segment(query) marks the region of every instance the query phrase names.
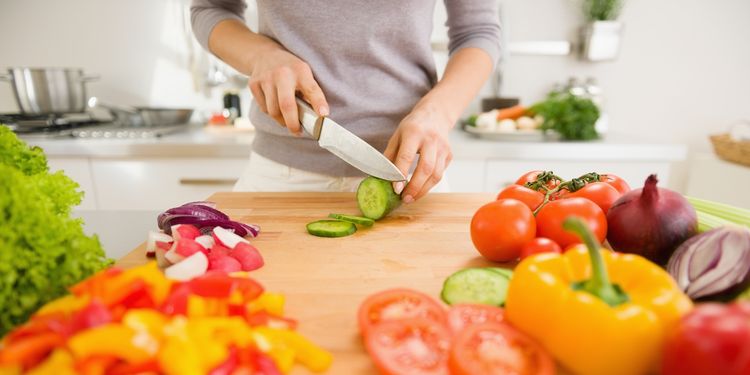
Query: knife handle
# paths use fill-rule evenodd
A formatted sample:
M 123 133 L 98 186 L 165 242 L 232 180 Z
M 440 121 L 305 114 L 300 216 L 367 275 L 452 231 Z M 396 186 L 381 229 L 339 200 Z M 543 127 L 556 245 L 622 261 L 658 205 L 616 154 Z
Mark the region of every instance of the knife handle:
M 319 140 L 324 117 L 320 116 L 313 110 L 309 104 L 297 96 L 296 100 L 299 113 L 299 120 L 305 132 L 307 132 L 314 140 Z

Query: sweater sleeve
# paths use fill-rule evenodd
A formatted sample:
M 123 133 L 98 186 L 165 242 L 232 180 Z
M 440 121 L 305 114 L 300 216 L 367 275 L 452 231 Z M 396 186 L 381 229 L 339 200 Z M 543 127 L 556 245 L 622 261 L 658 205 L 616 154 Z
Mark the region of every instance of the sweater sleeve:
M 244 12 L 247 6 L 245 0 L 192 0 L 190 11 L 191 11 L 191 27 L 196 38 L 203 48 L 209 51 L 208 43 L 209 37 L 214 27 L 222 20 L 231 19 L 239 20 L 244 22 Z
M 494 64 L 500 58 L 501 46 L 501 28 L 499 20 L 498 7 L 496 0 L 444 0 L 448 17 L 447 22 L 449 43 L 448 48 L 451 55 L 462 48 L 473 47 L 479 48 L 488 53 Z

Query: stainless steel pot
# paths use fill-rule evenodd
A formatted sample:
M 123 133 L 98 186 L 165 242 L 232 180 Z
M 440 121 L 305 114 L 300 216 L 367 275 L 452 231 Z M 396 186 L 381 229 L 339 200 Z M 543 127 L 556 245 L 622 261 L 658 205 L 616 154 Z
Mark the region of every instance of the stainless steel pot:
M 100 107 L 109 110 L 114 116 L 116 121 L 122 125 L 154 127 L 169 125 L 181 125 L 188 124 L 194 110 L 186 108 L 165 108 L 143 107 L 134 107 L 103 102 L 96 97 L 92 97 L 88 99 L 88 107 L 93 108 Z
M 85 111 L 87 98 L 85 86 L 86 82 L 98 79 L 98 76 L 85 76 L 82 69 L 72 68 L 37 68 L 15 67 L 8 69 L 8 74 L 0 74 L 0 80 L 10 81 L 13 85 L 15 97 L 21 112 L 25 114 L 50 114 L 79 113 Z

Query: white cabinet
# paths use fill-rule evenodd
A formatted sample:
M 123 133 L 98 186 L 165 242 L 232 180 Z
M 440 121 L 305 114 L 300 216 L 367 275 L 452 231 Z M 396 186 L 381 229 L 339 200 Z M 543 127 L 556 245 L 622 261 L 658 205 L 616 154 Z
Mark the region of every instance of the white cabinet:
M 716 201 L 740 207 L 750 209 L 750 197 L 747 193 L 747 186 L 750 186 L 750 167 L 732 163 L 719 159 L 714 154 L 708 153 L 696 154 L 690 165 L 689 176 L 686 193 L 690 196 Z
M 453 160 L 445 172 L 443 179 L 446 181 L 451 192 L 483 192 L 485 173 L 485 160 L 466 160 Z
M 247 158 L 207 158 L 203 159 L 177 158 L 137 158 L 120 160 L 114 159 L 96 159 L 91 161 L 92 168 L 97 195 L 97 208 L 104 210 L 162 210 L 191 201 L 203 200 L 215 192 L 230 191 L 247 163 Z
M 658 175 L 661 185 L 666 187 L 669 177 L 670 164 L 666 162 L 602 162 L 580 161 L 561 161 L 547 160 L 531 161 L 509 160 L 488 160 L 486 166 L 486 175 L 483 188 L 485 192 L 497 192 L 506 186 L 514 183 L 516 179 L 528 171 L 537 170 L 551 170 L 561 177 L 567 179 L 574 178 L 589 172 L 595 172 L 604 173 L 609 172 L 617 175 L 627 181 L 633 188 L 642 186 L 648 175 L 654 173 Z
M 84 192 L 84 196 L 82 202 L 77 208 L 91 210 L 96 209 L 96 194 L 91 173 L 90 162 L 88 158 L 49 158 L 48 163 L 50 168 L 50 172 L 63 171 L 66 175 L 79 184 L 80 190 Z

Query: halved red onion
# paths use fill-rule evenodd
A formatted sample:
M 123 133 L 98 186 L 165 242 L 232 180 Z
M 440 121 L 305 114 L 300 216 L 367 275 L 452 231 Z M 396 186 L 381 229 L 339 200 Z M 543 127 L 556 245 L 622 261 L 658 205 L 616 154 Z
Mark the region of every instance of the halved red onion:
M 215 203 L 211 202 L 200 201 L 187 203 L 178 207 L 171 208 L 158 215 L 157 221 L 158 227 L 168 234 L 171 234 L 171 226 L 179 224 L 190 224 L 196 226 L 203 233 L 209 233 L 213 228 L 217 226 L 231 230 L 243 237 L 247 236 L 256 237 L 260 231 L 260 226 L 253 224 L 247 224 L 233 221 L 225 214 L 215 208 Z

